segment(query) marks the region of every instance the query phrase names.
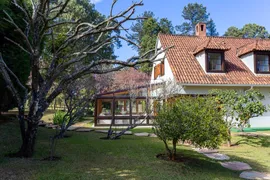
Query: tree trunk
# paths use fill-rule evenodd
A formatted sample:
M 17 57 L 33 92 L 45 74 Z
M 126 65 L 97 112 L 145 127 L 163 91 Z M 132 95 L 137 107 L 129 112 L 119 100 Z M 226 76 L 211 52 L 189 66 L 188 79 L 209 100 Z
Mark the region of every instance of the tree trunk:
M 167 142 L 165 141 L 167 140 L 163 140 L 164 144 L 165 144 L 165 148 L 166 148 L 169 159 L 172 160 L 172 153 L 168 146 Z
M 19 151 L 17 154 L 17 156 L 21 157 L 25 157 L 28 158 L 33 156 L 34 152 L 35 140 L 36 140 L 38 125 L 38 121 L 34 121 L 33 123 L 28 122 L 28 126 L 24 137 L 23 142 Z
M 228 147 L 231 147 L 231 130 L 229 128 L 227 131 L 228 135 L 227 144 Z
M 173 139 L 173 146 L 172 155 L 172 159 L 170 159 L 174 161 L 176 157 L 176 148 L 177 140 L 175 139 Z

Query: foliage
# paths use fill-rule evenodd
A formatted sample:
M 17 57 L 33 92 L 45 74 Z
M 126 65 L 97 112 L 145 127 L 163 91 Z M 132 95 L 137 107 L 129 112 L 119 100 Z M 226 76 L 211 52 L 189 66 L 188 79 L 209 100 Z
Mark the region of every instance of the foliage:
M 225 33 L 224 36 L 240 37 L 245 38 L 268 38 L 269 36 L 269 34 L 265 27 L 263 26 L 258 25 L 253 23 L 254 24 L 249 23 L 251 24 L 246 24 L 242 27 L 244 28 L 239 29 L 233 26 L 229 27 Z
M 7 35 L 12 39 L 16 41 L 20 39 L 19 35 L 11 32 L 15 29 L 2 18 L 0 18 L 0 51 L 5 58 L 6 59 L 6 63 L 15 74 L 19 77 L 20 81 L 24 84 L 27 82 L 30 71 L 30 65 L 28 60 L 29 56 L 19 48 L 6 39 L 5 38 Z M 9 12 L 11 17 L 13 17 L 18 26 L 22 28 L 24 26 L 23 15 L 24 15 L 11 1 L 5 0 L 7 1 L 0 1 L 0 17 L 5 17 L 3 10 Z M 15 107 L 16 106 L 16 102 L 13 97 L 13 96 L 7 89 L 4 81 L 0 75 L 0 111 L 6 111 Z
M 243 131 L 243 128 L 247 125 L 250 118 L 257 117 L 263 115 L 264 112 L 267 112 L 267 108 L 266 105 L 263 104 L 262 101 L 265 97 L 264 96 L 260 91 L 253 89 L 249 89 L 251 90 L 247 90 L 244 94 L 240 94 L 238 100 L 235 105 L 235 109 L 238 115 L 237 120 L 239 120 L 240 121 L 239 126 L 241 131 Z
M 148 19 L 142 20 L 137 20 L 136 23 L 131 26 L 131 29 L 132 33 L 127 37 L 132 40 L 141 46 L 141 48 L 140 49 L 136 48 L 137 47 L 133 45 L 133 49 L 134 47 L 138 52 L 141 55 L 155 48 L 158 33 L 173 34 L 174 34 L 174 28 L 171 21 L 166 18 L 162 18 L 160 19 L 153 17 L 155 16 L 153 12 L 149 11 L 145 11 L 142 15 L 144 17 Z M 152 64 L 148 63 L 144 63 L 146 64 L 139 65 L 139 69 L 143 72 L 150 73 L 152 69 Z
M 194 35 L 195 33 L 195 27 L 197 23 L 202 22 L 206 23 L 207 27 L 207 34 L 211 36 L 218 36 L 218 34 L 216 30 L 215 24 L 212 19 L 209 19 L 210 13 L 207 12 L 207 8 L 201 4 L 195 3 L 190 3 L 186 6 L 185 6 L 182 12 L 182 16 L 186 22 L 184 22 L 180 25 L 176 26 L 176 30 L 180 32 L 181 34 L 186 35 Z
M 225 117 L 225 121 L 227 122 L 228 130 L 229 130 L 234 126 L 237 124 L 239 128 L 243 131 L 243 128 L 248 125 L 248 122 L 250 118 L 260 116 L 265 112 L 267 111 L 267 109 L 266 105 L 263 105 L 262 100 L 264 99 L 264 95 L 259 91 L 254 89 L 251 89 L 244 92 L 245 93 L 238 92 L 234 90 L 214 90 L 210 93 L 216 96 L 215 97 L 216 101 L 220 104 L 220 108 L 223 113 Z M 234 120 L 236 121 L 234 124 Z
M 60 110 L 56 111 L 53 117 L 53 124 L 58 125 L 63 125 L 61 124 L 65 121 L 64 120 L 66 113 L 62 111 L 58 111 Z
M 213 98 L 211 97 L 182 97 L 171 103 L 165 103 L 161 108 L 155 120 L 154 132 L 164 143 L 170 159 L 174 160 L 176 153 L 176 145 L 179 140 L 183 141 L 188 140 L 192 142 L 195 146 L 211 148 L 217 148 L 221 144 L 223 140 L 227 138 L 226 125 L 222 118 L 222 113 L 218 111 L 218 107 Z M 173 147 L 172 151 L 168 146 L 168 141 L 172 141 Z
M 242 37 L 243 35 L 241 30 L 236 27 L 232 26 L 228 28 L 224 35 L 225 36 L 238 37 Z
M 211 17 L 208 23 L 207 24 L 207 28 L 206 26 L 207 30 L 207 35 L 210 36 L 219 36 L 219 34 L 216 29 L 216 26 L 212 18 Z
M 235 105 L 238 101 L 238 93 L 234 90 L 225 90 L 215 89 L 211 91 L 210 90 L 210 94 L 214 95 L 216 101 L 219 107 L 219 109 L 222 113 L 226 124 L 227 126 L 228 142 L 228 146 L 231 146 L 231 128 L 237 126 L 237 122 L 235 121 L 237 116 L 236 110 L 235 109 Z

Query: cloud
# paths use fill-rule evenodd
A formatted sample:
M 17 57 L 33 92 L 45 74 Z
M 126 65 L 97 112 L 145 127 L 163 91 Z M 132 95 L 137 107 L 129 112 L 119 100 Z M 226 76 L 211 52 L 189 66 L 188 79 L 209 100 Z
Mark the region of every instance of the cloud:
M 91 3 L 96 4 L 102 1 L 103 0 L 90 0 Z

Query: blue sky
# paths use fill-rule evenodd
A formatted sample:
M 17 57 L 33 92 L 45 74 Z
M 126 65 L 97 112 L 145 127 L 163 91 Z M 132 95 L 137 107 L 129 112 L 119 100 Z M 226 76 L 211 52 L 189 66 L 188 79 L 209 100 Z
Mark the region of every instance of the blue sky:
M 172 21 L 173 25 L 178 25 L 184 22 L 184 20 L 181 15 L 182 13 L 183 7 L 190 3 L 194 3 L 196 2 L 202 4 L 207 7 L 207 10 L 210 14 L 210 16 L 214 21 L 216 25 L 216 28 L 220 35 L 223 35 L 227 28 L 231 26 L 235 26 L 239 28 L 243 27 L 244 24 L 251 23 L 255 23 L 266 27 L 267 30 L 270 31 L 270 13 L 269 9 L 270 5 L 270 0 L 144 0 L 144 6 L 136 8 L 136 14 L 138 15 L 146 11 L 150 11 L 154 12 L 155 16 L 161 18 L 165 17 Z M 124 60 L 136 54 L 134 50 L 125 43 L 122 43 L 123 46 L 119 49 L 116 49 L 115 54 L 120 57 L 118 59 Z M 95 3 L 97 10 L 108 16 L 110 7 L 112 0 L 90 0 Z M 119 0 L 115 8 L 115 13 L 116 13 L 128 7 L 132 4 L 132 0 Z M 130 23 L 125 25 L 127 28 L 132 24 Z

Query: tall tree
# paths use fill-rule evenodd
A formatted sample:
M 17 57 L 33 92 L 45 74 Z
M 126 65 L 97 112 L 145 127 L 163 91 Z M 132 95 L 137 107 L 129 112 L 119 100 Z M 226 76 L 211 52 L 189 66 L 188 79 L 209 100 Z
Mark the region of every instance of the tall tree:
M 239 29 L 233 26 L 229 27 L 225 33 L 224 36 L 240 37 L 245 38 L 269 38 L 269 34 L 270 35 L 264 26 L 262 26 L 252 23 L 254 24 L 249 23 L 244 25 L 243 28 Z
M 246 38 L 257 38 L 255 37 L 264 38 L 268 38 L 269 34 L 264 26 L 262 26 L 252 23 L 254 24 L 248 24 L 244 25 L 243 29 L 242 27 L 243 37 Z
M 152 62 L 160 54 L 170 48 L 169 47 L 159 52 L 148 58 L 138 56 L 134 56 L 124 61 L 105 58 L 93 58 L 89 59 L 89 57 L 97 55 L 101 49 L 114 43 L 120 39 L 133 43 L 133 42 L 122 36 L 117 31 L 121 32 L 126 22 L 138 19 L 134 15 L 136 7 L 144 5 L 142 2 L 134 3 L 122 12 L 114 14 L 114 7 L 118 0 L 112 2 L 109 16 L 100 22 L 79 22 L 78 20 L 62 21 L 58 21 L 66 12 L 67 6 L 72 0 L 59 1 L 53 4 L 48 0 L 39 0 L 31 1 L 31 5 L 32 9 L 29 10 L 24 4 L 18 4 L 16 0 L 12 2 L 24 13 L 25 17 L 26 31 L 22 30 L 9 14 L 5 12 L 5 20 L 13 26 L 20 37 L 20 41 L 9 40 L 30 56 L 29 60 L 31 71 L 31 100 L 29 103 L 29 110 L 26 120 L 24 115 L 27 90 L 17 77 L 6 64 L 1 55 L 0 58 L 0 72 L 5 82 L 7 87 L 16 99 L 19 115 L 18 117 L 21 131 L 22 141 L 21 147 L 17 155 L 24 157 L 29 157 L 33 156 L 38 128 L 38 123 L 47 109 L 54 99 L 66 89 L 68 84 L 70 84 L 77 79 L 90 74 L 101 74 L 119 70 L 127 66 L 131 67 L 141 63 Z M 47 63 L 44 70 L 41 67 L 45 55 L 44 51 L 50 48 L 48 46 L 52 46 L 50 54 L 47 58 Z M 25 92 L 23 97 L 18 96 L 18 86 Z M 82 45 L 85 39 L 92 39 L 89 43 Z M 62 37 L 59 41 L 55 35 L 62 33 Z M 51 44 L 46 43 L 46 38 L 50 38 Z M 104 69 L 102 65 L 112 65 L 108 68 Z M 157 51 L 153 50 L 148 53 L 150 54 Z M 58 82 L 55 87 L 54 82 Z
M 194 35 L 195 33 L 195 27 L 197 23 L 202 22 L 206 23 L 207 25 L 208 34 L 210 35 L 213 34 L 214 36 L 218 35 L 217 30 L 216 32 L 215 24 L 212 19 L 209 20 L 210 13 L 207 12 L 207 8 L 201 4 L 195 3 L 190 3 L 186 6 L 185 6 L 182 12 L 182 16 L 186 22 L 184 22 L 180 25 L 176 26 L 176 30 L 180 32 L 181 34 L 186 35 Z
M 19 48 L 3 37 L 8 36 L 13 39 L 18 39 L 19 37 L 16 33 L 10 33 L 14 30 L 13 26 L 8 23 L 2 18 L 0 18 L 0 50 L 5 58 L 7 64 L 14 73 L 19 77 L 20 81 L 24 84 L 27 82 L 30 70 L 30 65 L 28 60 L 29 56 L 23 51 Z M 19 27 L 23 28 L 24 24 L 23 19 L 24 14 L 11 2 L 7 0 L 3 0 L 5 1 L 0 1 L 0 17 L 4 17 L 4 10 L 10 13 L 10 15 L 18 25 Z M 16 103 L 14 99 L 12 94 L 5 88 L 5 82 L 0 75 L 0 111 L 6 111 L 15 107 L 16 107 Z
M 239 37 L 243 37 L 243 33 L 242 33 L 241 29 L 236 28 L 238 27 L 232 26 L 228 28 L 224 35 L 225 36 Z
M 219 36 L 219 34 L 216 29 L 216 26 L 212 18 L 211 17 L 207 25 L 207 35 L 210 36 Z
M 136 21 L 136 23 L 132 25 L 131 29 L 132 33 L 126 36 L 130 39 L 134 41 L 142 47 L 140 49 L 136 48 L 137 47 L 132 44 L 131 44 L 134 49 L 136 49 L 139 54 L 142 55 L 151 49 L 155 48 L 156 41 L 158 34 L 159 33 L 174 34 L 174 28 L 171 21 L 166 18 L 160 18 L 162 19 L 155 18 L 153 12 L 147 11 L 145 11 L 141 16 L 146 18 L 142 20 L 141 19 Z M 142 71 L 148 73 L 150 73 L 152 69 L 152 65 L 148 63 L 149 64 L 146 63 L 141 65 L 138 68 Z

